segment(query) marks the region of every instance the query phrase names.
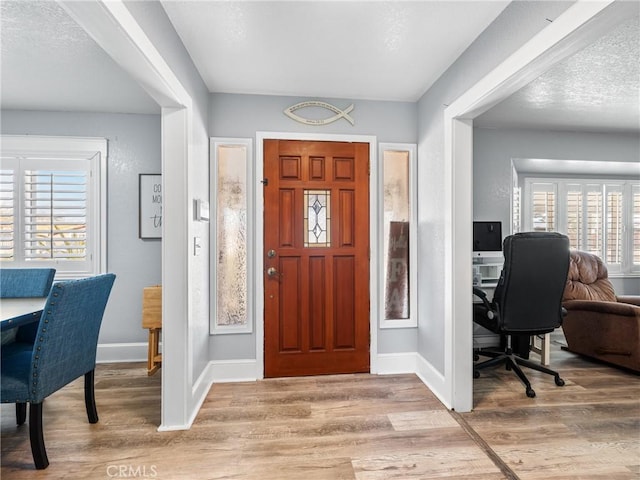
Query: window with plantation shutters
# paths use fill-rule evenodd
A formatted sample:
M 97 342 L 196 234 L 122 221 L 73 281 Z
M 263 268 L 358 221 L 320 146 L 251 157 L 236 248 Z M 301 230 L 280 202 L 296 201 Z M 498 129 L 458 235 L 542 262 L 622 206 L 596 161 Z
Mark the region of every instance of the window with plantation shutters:
M 0 176 L 0 260 L 2 266 L 18 268 L 23 267 L 52 267 L 56 269 L 56 278 L 79 278 L 103 272 L 105 267 L 104 245 L 106 238 L 104 224 L 106 220 L 105 176 L 106 170 L 106 140 L 80 138 L 3 136 Z
M 569 238 L 571 248 L 589 252 L 598 256 L 606 262 L 610 274 L 619 275 L 640 273 L 640 186 L 637 182 L 584 179 L 525 178 L 524 184 L 525 194 L 523 231 L 556 231 L 566 234 Z
M 89 204 L 88 191 L 88 183 L 90 172 L 88 162 L 80 160 L 57 160 L 54 169 L 37 168 L 41 161 L 24 161 L 33 164 L 22 170 L 24 207 L 24 233 L 23 248 L 26 261 L 35 263 L 48 260 L 85 262 L 90 254 L 88 247 L 87 216 Z

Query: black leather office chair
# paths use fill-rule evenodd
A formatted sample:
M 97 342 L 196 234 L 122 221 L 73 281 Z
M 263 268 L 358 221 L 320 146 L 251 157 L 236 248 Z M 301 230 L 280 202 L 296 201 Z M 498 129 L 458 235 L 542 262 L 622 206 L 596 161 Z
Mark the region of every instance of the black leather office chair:
M 493 358 L 474 365 L 474 378 L 478 378 L 480 369 L 504 363 L 508 370 L 513 369 L 526 388 L 526 395 L 532 398 L 536 395 L 520 365 L 554 376 L 556 385 L 561 386 L 565 384 L 557 372 L 516 355 L 512 351 L 511 336 L 516 335 L 539 335 L 549 333 L 560 326 L 563 316 L 562 297 L 567 277 L 569 262 L 569 240 L 565 235 L 549 232 L 528 232 L 509 236 L 503 241 L 504 265 L 492 302 L 488 301 L 485 292 L 474 287 L 474 294 L 482 300 L 482 304 L 474 304 L 474 322 L 496 333 L 503 335 L 505 339 L 505 347 L 499 351 L 481 350 L 476 353 Z

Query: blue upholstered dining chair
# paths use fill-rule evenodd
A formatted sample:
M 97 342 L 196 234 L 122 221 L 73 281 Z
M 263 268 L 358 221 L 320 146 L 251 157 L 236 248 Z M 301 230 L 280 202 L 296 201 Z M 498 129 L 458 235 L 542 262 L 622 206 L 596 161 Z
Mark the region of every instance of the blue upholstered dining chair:
M 105 274 L 84 279 L 58 282 L 51 289 L 42 313 L 35 338 L 16 341 L 3 347 L 1 353 L 0 376 L 0 401 L 24 406 L 24 414 L 17 422 L 19 426 L 26 420 L 26 404 L 29 403 L 29 430 L 31 448 L 36 469 L 44 469 L 49 465 L 44 442 L 42 416 L 42 403 L 44 399 L 80 376 L 84 376 L 85 405 L 90 424 L 98 421 L 94 390 L 94 374 L 98 336 L 104 311 L 115 279 L 115 274 Z
M 0 271 L 0 298 L 46 297 L 49 293 L 53 282 L 56 270 L 52 268 L 2 268 Z

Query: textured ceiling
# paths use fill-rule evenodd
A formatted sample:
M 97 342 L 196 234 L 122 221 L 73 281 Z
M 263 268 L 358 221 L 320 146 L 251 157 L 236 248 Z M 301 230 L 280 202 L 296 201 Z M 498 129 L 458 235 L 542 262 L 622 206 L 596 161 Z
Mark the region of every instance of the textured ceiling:
M 168 1 L 162 0 L 162 4 L 211 92 L 265 94 L 405 101 L 416 101 L 453 62 L 502 11 L 509 1 L 461 1 L 377 2 L 277 1 L 255 2 Z
M 506 2 L 369 2 L 364 9 L 362 2 L 192 2 L 162 1 L 165 8 L 211 91 L 415 101 L 504 7 Z M 25 109 L 140 113 L 159 113 L 157 105 L 55 2 L 35 0 L 23 1 L 1 0 L 0 5 L 1 80 L 0 104 L 3 109 Z M 556 67 L 476 120 L 477 125 L 494 128 L 512 127 L 604 131 L 640 131 L 640 28 L 637 16 Z
M 622 23 L 614 30 L 583 50 L 553 67 L 547 72 L 475 120 L 474 125 L 488 128 L 523 127 L 531 128 L 594 131 L 640 132 L 640 16 L 636 16 Z
M 1 0 L 0 5 L 1 85 L 0 104 L 3 109 L 43 110 L 142 113 L 160 113 L 159 107 L 87 34 L 56 2 L 31 0 L 25 1 L 13 1 Z

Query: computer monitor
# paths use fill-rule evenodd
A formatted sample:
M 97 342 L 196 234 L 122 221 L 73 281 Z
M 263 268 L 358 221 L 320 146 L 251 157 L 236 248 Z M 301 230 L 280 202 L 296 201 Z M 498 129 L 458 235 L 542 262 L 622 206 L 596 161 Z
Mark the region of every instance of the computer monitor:
M 473 253 L 474 257 L 484 257 L 482 256 L 496 257 L 502 255 L 502 240 L 501 221 L 473 221 Z

